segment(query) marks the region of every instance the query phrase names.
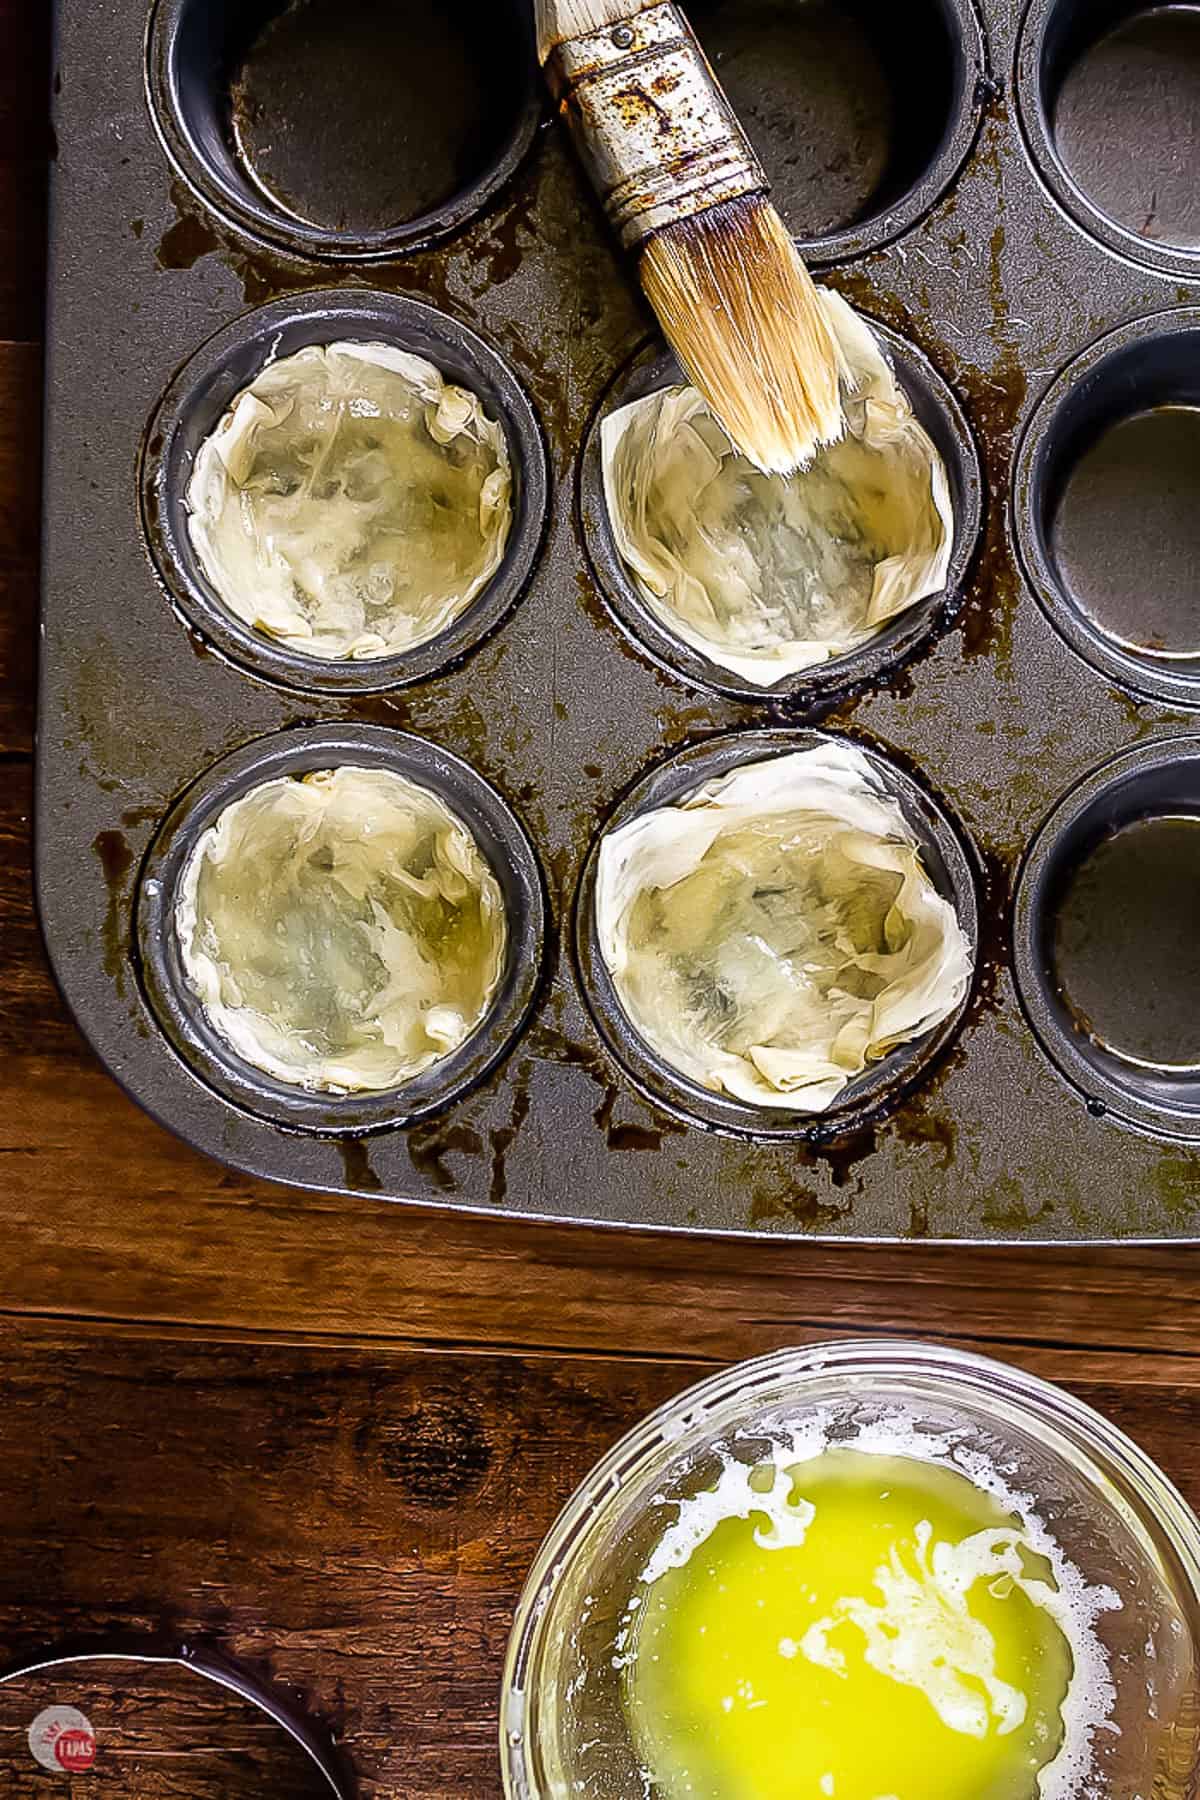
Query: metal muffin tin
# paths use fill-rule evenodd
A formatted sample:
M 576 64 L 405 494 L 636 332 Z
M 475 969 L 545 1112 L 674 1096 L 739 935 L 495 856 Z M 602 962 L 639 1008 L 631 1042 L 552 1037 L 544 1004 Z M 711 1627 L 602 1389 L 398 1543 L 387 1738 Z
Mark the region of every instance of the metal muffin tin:
M 864 649 L 772 694 L 753 693 L 662 638 L 614 558 L 598 480 L 593 428 L 603 408 L 672 372 L 558 128 L 542 113 L 523 0 L 457 9 L 504 40 L 480 74 L 484 30 L 455 47 L 435 0 L 396 10 L 387 88 L 378 85 L 357 0 L 208 8 L 199 0 L 114 0 L 104 12 L 59 0 L 52 189 L 43 632 L 38 755 L 37 878 L 44 933 L 61 987 L 99 1056 L 140 1103 L 191 1142 L 238 1167 L 299 1185 L 542 1217 L 685 1229 L 886 1238 L 1115 1239 L 1200 1236 L 1200 1109 L 1189 1072 L 1149 1077 L 1096 1038 L 1055 968 L 1054 910 L 1072 871 L 1107 835 L 1145 814 L 1200 820 L 1200 681 L 1183 620 L 1157 616 L 1143 571 L 1188 549 L 1138 541 L 1147 519 L 1189 522 L 1200 471 L 1176 467 L 1165 515 L 1143 468 L 1115 490 L 1108 434 L 1192 427 L 1200 245 L 1157 236 L 1144 120 L 1110 70 L 1126 29 L 1195 34 L 1195 59 L 1176 73 L 1200 109 L 1200 9 L 924 0 L 900 14 L 879 0 L 695 0 L 693 19 L 776 182 L 777 201 L 814 265 L 875 323 L 950 471 L 959 520 L 950 587 Z M 817 730 L 848 735 L 881 759 L 979 947 L 978 979 L 958 1018 L 851 1087 L 843 1105 L 810 1123 L 734 1117 L 714 1096 L 681 1095 L 611 1011 L 589 934 L 590 855 L 602 823 L 761 746 Z M 341 1100 L 276 1091 L 210 1043 L 173 961 L 169 891 L 188 836 L 216 803 L 282 768 L 389 761 L 466 803 L 506 886 L 518 952 L 493 1015 L 455 1060 L 398 1095 Z M 517 478 L 514 534 L 497 580 L 441 639 L 389 664 L 320 664 L 260 641 L 225 613 L 191 559 L 180 499 L 198 442 L 270 351 L 340 336 L 405 342 L 481 392 L 508 432 Z M 1067 531 L 1094 516 L 1126 550 L 1106 558 L 1099 610 Z M 1089 142 L 1107 195 L 1114 144 L 1129 162 L 1119 221 L 1088 198 Z M 314 93 L 309 24 L 339 46 L 336 80 Z M 396 118 L 375 120 L 366 101 L 395 87 Z M 414 195 L 415 216 L 389 211 L 392 191 Z M 1113 984 L 1137 989 L 1136 957 Z M 1169 125 L 1149 148 L 1170 159 Z

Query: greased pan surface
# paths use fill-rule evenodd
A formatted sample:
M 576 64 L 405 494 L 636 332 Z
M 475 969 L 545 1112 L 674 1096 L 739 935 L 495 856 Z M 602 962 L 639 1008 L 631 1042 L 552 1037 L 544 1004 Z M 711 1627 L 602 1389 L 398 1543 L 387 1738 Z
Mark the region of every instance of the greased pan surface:
M 114 1076 L 158 1119 L 218 1159 L 288 1183 L 516 1214 L 691 1230 L 987 1240 L 1200 1236 L 1200 1082 L 1177 995 L 1197 988 L 1200 869 L 1200 615 L 1195 606 L 1200 480 L 1200 223 L 1195 214 L 1194 130 L 1200 114 L 1200 8 L 927 0 L 912 9 L 793 0 L 697 0 L 693 20 L 776 181 L 777 200 L 817 270 L 876 322 L 950 468 L 960 519 L 953 590 L 895 636 L 900 664 L 870 655 L 768 699 L 738 694 L 646 632 L 615 574 L 586 445 L 600 410 L 662 362 L 662 347 L 534 79 L 522 6 L 465 7 L 474 38 L 449 30 L 445 8 L 309 0 L 286 11 L 179 0 L 58 0 L 36 858 L 41 915 L 55 971 L 81 1026 Z M 970 1002 L 911 1079 L 783 1139 L 701 1128 L 596 1022 L 574 907 L 597 830 L 637 787 L 675 792 L 665 759 L 743 733 L 746 751 L 815 730 L 848 735 L 895 765 L 895 786 L 948 847 L 942 878 L 971 884 L 981 966 Z M 537 929 L 499 1064 L 486 1054 L 445 1106 L 406 1127 L 354 1108 L 263 1109 L 245 1081 L 210 1079 L 153 1003 L 137 927 L 175 819 L 230 768 L 285 767 L 315 741 L 372 759 L 389 732 L 433 769 L 467 765 L 523 859 L 516 880 Z M 257 339 L 283 320 L 296 343 L 388 332 L 485 384 L 517 461 L 521 535 L 485 618 L 376 687 L 264 656 L 221 625 L 179 551 L 177 496 L 162 487 L 175 452 L 228 397 Z M 1167 53 L 1171 106 L 1147 101 Z M 1141 869 L 1156 870 L 1153 908 L 1138 893 Z

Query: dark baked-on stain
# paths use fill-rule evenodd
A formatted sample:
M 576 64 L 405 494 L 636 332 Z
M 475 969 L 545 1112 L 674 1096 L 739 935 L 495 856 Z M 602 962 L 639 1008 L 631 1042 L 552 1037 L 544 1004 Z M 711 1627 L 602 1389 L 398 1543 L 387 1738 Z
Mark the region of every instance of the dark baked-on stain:
M 506 1126 L 492 1128 L 487 1135 L 491 1155 L 491 1174 L 488 1200 L 495 1207 L 501 1207 L 506 1203 L 508 1192 L 507 1158 L 530 1112 L 531 1098 L 528 1084 L 532 1065 L 526 1060 L 518 1067 L 510 1119 Z
M 357 1192 L 381 1192 L 384 1184 L 370 1164 L 366 1139 L 359 1137 L 340 1137 L 334 1140 L 342 1163 L 343 1175 L 348 1187 Z
M 656 1151 L 660 1149 L 665 1136 L 682 1133 L 686 1129 L 681 1123 L 655 1112 L 653 1126 L 624 1121 L 614 1121 L 613 1115 L 624 1091 L 614 1085 L 609 1087 L 593 1114 L 595 1122 L 604 1133 L 607 1146 L 610 1150 L 631 1151 Z
M 221 248 L 221 240 L 208 221 L 191 211 L 183 210 L 164 234 L 157 247 L 156 259 L 160 267 L 167 271 L 188 270 L 203 257 Z
M 481 1156 L 484 1146 L 480 1134 L 470 1127 L 448 1125 L 434 1121 L 412 1126 L 405 1133 L 406 1146 L 414 1169 L 418 1174 L 431 1179 L 438 1190 L 446 1194 L 458 1191 L 458 1180 L 444 1159 L 451 1154 Z
M 127 938 L 125 928 L 126 895 L 129 872 L 133 861 L 132 852 L 123 831 L 108 828 L 98 833 L 93 842 L 93 848 L 100 861 L 108 896 L 103 935 L 105 972 L 122 987 L 127 951 Z
M 776 1188 L 765 1180 L 751 1187 L 747 1224 L 753 1228 L 772 1221 L 781 1221 L 804 1230 L 821 1231 L 837 1225 L 844 1217 L 849 1208 L 820 1200 L 815 1191 L 798 1183 L 785 1183 Z

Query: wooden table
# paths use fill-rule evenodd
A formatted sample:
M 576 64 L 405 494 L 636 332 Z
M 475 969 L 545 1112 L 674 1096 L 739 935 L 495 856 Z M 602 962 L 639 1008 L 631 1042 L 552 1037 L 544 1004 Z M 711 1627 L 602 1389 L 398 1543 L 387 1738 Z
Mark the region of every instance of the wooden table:
M 302 1694 L 343 1736 L 366 1794 L 444 1800 L 498 1794 L 495 1701 L 508 1625 L 524 1574 L 553 1515 L 596 1455 L 648 1408 L 720 1363 L 830 1333 L 911 1333 L 978 1347 L 1069 1385 L 1136 1435 L 1200 1504 L 1200 1254 L 1184 1248 L 1076 1251 L 796 1246 L 655 1238 L 477 1220 L 288 1192 L 228 1172 L 181 1146 L 133 1107 L 83 1047 L 54 989 L 40 949 L 28 874 L 38 540 L 44 0 L 0 1 L 0 246 L 0 930 L 0 1313 L 4 1366 L 0 1414 L 0 1649 L 6 1657 L 44 1639 L 113 1628 L 203 1632 Z M 136 1788 L 38 1776 L 23 1733 L 46 1695 L 69 1698 L 59 1682 L 0 1692 L 0 1784 L 6 1794 L 116 1792 L 197 1797 L 199 1786 L 164 1754 L 178 1697 L 164 1681 L 124 1736 L 124 1773 L 138 1765 Z M 238 1708 L 213 1699 L 202 1717 L 234 1748 L 212 1793 L 301 1793 Z

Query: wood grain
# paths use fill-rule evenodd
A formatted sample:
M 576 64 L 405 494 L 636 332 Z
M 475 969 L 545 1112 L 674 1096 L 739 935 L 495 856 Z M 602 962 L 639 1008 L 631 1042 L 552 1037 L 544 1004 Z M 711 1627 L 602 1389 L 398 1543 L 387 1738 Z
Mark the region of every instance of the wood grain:
M 212 1168 L 137 1112 L 82 1055 L 69 1070 L 53 1058 L 8 1056 L 0 1062 L 11 1110 L 0 1131 L 7 1150 L 6 1232 L 0 1235 L 0 1306 L 11 1312 L 136 1322 L 233 1339 L 247 1332 L 315 1343 L 340 1338 L 488 1353 L 496 1346 L 552 1357 L 564 1353 L 715 1363 L 828 1333 L 891 1332 L 947 1338 L 1013 1356 L 1041 1373 L 1064 1378 L 1103 1369 L 1106 1380 L 1197 1382 L 1197 1255 L 1192 1250 L 1152 1249 L 1100 1253 L 730 1244 L 456 1218 L 375 1202 L 295 1194 Z
M 18 74 L 0 114 L 0 1451 L 0 1659 L 45 1639 L 111 1628 L 202 1632 L 290 1688 L 344 1735 L 367 1794 L 445 1800 L 497 1795 L 495 1697 L 511 1609 L 541 1534 L 590 1461 L 649 1407 L 718 1363 L 817 1335 L 903 1332 L 970 1344 L 1069 1384 L 1139 1438 L 1196 1502 L 1200 1492 L 1200 1252 L 1180 1247 L 1110 1251 L 751 1244 L 547 1228 L 287 1192 L 223 1170 L 193 1153 L 138 1112 L 97 1065 L 62 1008 L 42 956 L 30 893 L 29 832 L 37 550 L 46 18 L 44 0 L 0 0 L 0 70 Z M 134 1793 L 152 1800 L 313 1792 L 301 1769 L 240 1706 L 159 1676 L 138 1686 L 94 1674 L 83 1688 L 49 1678 L 0 1691 L 0 1790 L 19 1799 L 48 1791 L 23 1742 L 26 1725 L 45 1701 L 84 1694 L 102 1726 L 97 1776 L 61 1778 L 56 1794 Z
M 0 760 L 28 754 L 32 746 L 37 604 L 41 412 L 41 353 L 39 344 L 0 342 Z
M 84 1630 L 162 1628 L 218 1635 L 230 1651 L 295 1689 L 341 1736 L 362 1777 L 364 1794 L 434 1800 L 496 1795 L 495 1702 L 509 1620 L 526 1569 L 560 1502 L 594 1459 L 626 1426 L 702 1372 L 697 1364 L 569 1357 L 422 1355 L 380 1346 L 215 1345 L 24 1323 L 0 1336 L 9 1415 L 6 1553 L 0 1573 L 0 1636 L 13 1645 L 51 1632 L 66 1611 Z M 1096 1379 L 1078 1379 L 1078 1390 L 1179 1468 L 1190 1491 L 1200 1498 L 1200 1391 L 1176 1384 L 1172 1365 L 1135 1386 L 1107 1376 L 1103 1360 Z
M 80 1664 L 0 1686 L 0 1763 L 7 1800 L 43 1800 L 52 1781 L 55 1793 L 95 1800 L 121 1800 L 134 1793 L 142 1800 L 328 1800 L 329 1789 L 307 1755 L 277 1723 L 248 1702 L 184 1670 L 109 1662 Z M 48 1708 L 66 1705 L 82 1712 L 96 1735 L 96 1760 L 87 1773 L 72 1776 L 48 1775 L 35 1763 L 26 1744 L 30 1724 Z
M 66 1612 L 81 1631 L 158 1629 L 219 1635 L 228 1651 L 296 1688 L 345 1738 L 364 1780 L 364 1792 L 445 1800 L 495 1793 L 495 1695 L 512 1606 L 537 1544 L 565 1494 L 604 1444 L 693 1372 L 645 1365 L 406 1354 L 339 1346 L 230 1348 L 46 1328 L 25 1323 L 0 1335 L 6 1396 L 6 1549 L 0 1573 L 0 1637 L 15 1648 L 52 1634 Z M 44 1382 L 53 1368 L 57 1393 L 49 1406 Z

